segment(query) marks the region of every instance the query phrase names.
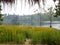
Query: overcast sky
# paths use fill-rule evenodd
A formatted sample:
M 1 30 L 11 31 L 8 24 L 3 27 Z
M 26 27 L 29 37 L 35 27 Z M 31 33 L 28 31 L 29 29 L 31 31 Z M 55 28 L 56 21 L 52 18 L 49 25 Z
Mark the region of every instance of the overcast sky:
M 30 4 L 26 3 L 26 6 L 24 0 L 22 1 L 22 5 L 21 6 L 21 1 L 19 0 L 16 1 L 18 2 L 14 5 L 13 3 L 12 7 L 13 5 L 12 9 L 11 6 L 6 4 L 5 5 L 7 6 L 3 7 L 5 6 L 2 6 L 2 13 L 7 14 L 11 14 L 24 15 L 29 15 L 34 14 L 38 12 L 43 12 L 42 8 L 40 10 L 37 4 L 33 5 L 35 6 L 29 7 L 29 5 Z M 46 4 L 47 2 L 46 7 L 46 9 L 52 6 L 53 8 L 54 6 L 54 2 L 51 0 L 47 0 Z M 41 2 L 41 8 L 42 6 L 43 8 L 42 4 Z M 34 12 L 35 10 L 36 12 Z M 2 5 L 3 5 L 3 4 L 2 3 Z M 17 4 L 17 5 L 16 6 L 16 4 Z M 36 11 L 36 10 L 37 10 L 38 11 Z

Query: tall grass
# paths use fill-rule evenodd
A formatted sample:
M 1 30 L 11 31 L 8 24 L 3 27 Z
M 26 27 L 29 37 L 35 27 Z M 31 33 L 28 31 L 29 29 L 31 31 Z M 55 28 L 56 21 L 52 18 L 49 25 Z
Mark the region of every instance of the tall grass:
M 36 32 L 32 35 L 31 42 L 32 43 L 35 45 L 36 44 L 41 44 L 54 45 L 60 45 L 60 30 L 50 30 L 52 31 L 47 30 L 46 31 Z
M 13 43 L 20 43 L 21 44 L 25 42 L 26 38 L 31 39 L 31 43 L 35 45 L 35 44 L 39 43 L 37 44 L 41 44 L 54 45 L 60 45 L 60 30 L 54 29 L 55 28 L 44 27 L 30 26 L 24 26 L 10 25 L 11 26 L 5 25 L 0 25 L 0 43 L 10 43 L 8 42 Z

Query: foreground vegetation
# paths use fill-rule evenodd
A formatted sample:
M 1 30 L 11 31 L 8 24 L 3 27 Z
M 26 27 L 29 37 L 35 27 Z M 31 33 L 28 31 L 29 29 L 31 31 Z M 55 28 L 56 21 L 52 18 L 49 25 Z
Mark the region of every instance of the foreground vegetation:
M 47 27 L 43 27 L 35 26 L 37 27 L 33 26 L 21 26 L 13 25 L 15 26 L 9 25 L 11 26 L 1 25 L 0 28 L 0 43 L 11 43 L 24 44 L 26 39 L 26 38 L 31 40 L 30 43 L 31 44 L 36 45 L 37 44 L 41 44 L 46 45 L 44 44 L 51 45 L 60 45 L 60 30 L 59 30 L 52 28 Z

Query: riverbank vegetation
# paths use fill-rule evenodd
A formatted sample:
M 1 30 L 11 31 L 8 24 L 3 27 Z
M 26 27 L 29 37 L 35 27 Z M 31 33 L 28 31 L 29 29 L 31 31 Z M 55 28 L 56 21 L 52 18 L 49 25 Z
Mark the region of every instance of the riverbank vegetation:
M 46 45 L 44 44 L 51 45 L 60 45 L 60 30 L 58 30 L 54 28 L 45 27 L 35 26 L 21 26 L 13 25 L 15 26 L 11 25 L 9 26 L 7 25 L 0 25 L 0 43 L 11 43 L 16 44 L 14 43 L 19 44 L 24 44 L 26 40 L 26 39 L 30 39 L 30 44 L 36 45 L 37 44 L 41 44 Z

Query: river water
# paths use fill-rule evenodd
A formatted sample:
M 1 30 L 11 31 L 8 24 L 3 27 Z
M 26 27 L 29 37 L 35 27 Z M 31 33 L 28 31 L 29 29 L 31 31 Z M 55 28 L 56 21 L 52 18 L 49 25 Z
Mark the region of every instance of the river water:
M 60 21 L 53 21 L 52 23 L 52 27 L 55 28 L 60 29 Z M 42 26 L 48 26 L 49 28 L 50 24 L 50 21 L 43 21 Z

